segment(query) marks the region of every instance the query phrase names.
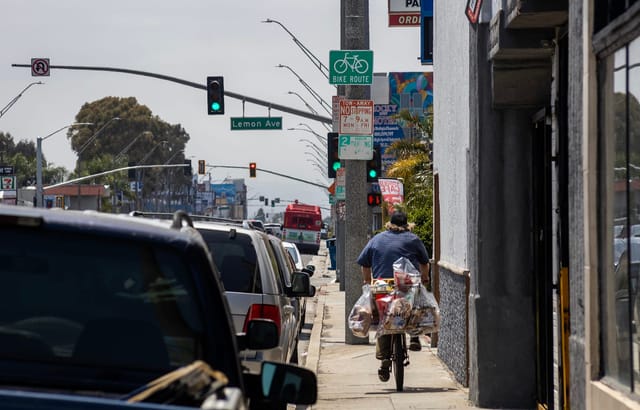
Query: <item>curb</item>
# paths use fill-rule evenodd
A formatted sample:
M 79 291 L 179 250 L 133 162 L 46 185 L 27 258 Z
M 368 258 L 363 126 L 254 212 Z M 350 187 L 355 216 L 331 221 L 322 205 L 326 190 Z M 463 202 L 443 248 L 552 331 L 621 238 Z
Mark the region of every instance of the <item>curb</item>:
M 323 321 L 324 319 L 324 310 L 326 298 L 326 293 L 324 290 L 324 285 L 318 291 L 317 304 L 315 308 L 315 315 L 308 347 L 307 357 L 305 366 L 317 375 L 320 356 L 320 345 Z

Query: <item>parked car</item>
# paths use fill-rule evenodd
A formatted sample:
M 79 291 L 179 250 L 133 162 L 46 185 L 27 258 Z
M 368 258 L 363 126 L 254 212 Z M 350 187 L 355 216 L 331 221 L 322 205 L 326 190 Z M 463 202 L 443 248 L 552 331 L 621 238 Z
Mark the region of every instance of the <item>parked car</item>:
M 311 264 L 304 265 L 301 254 L 297 247 L 294 243 L 283 241 L 283 245 L 285 249 L 291 256 L 293 260 L 296 270 L 301 271 L 307 273 L 310 277 L 314 275 L 315 270 L 315 266 Z
M 292 258 L 290 254 L 285 249 L 281 240 L 271 234 L 269 238 L 278 262 L 278 270 L 281 277 L 286 286 L 291 286 L 291 282 L 293 275 L 297 270 Z M 294 297 L 291 302 L 295 309 L 296 321 L 296 334 L 298 335 L 302 330 L 306 317 L 306 297 Z M 292 358 L 292 363 L 297 363 L 297 349 L 296 347 L 295 354 Z
M 149 383 L 181 367 L 200 361 L 222 373 L 227 380 L 208 395 L 218 408 L 243 409 L 250 405 L 259 408 L 296 401 L 300 404 L 311 404 L 316 396 L 315 375 L 303 368 L 265 361 L 257 375 L 243 371 L 238 354 L 240 349 L 262 350 L 278 344 L 274 322 L 259 319 L 248 321 L 245 334 L 235 332 L 220 278 L 201 235 L 191 227 L 182 227 L 184 215 L 180 214 L 172 226 L 156 221 L 91 212 L 63 211 L 0 205 L 0 258 L 0 402 L 3 408 L 137 408 L 124 401 Z M 279 393 L 286 377 L 301 378 L 304 387 L 285 397 Z M 166 406 L 146 404 L 145 409 L 161 409 Z M 282 371 L 289 376 L 273 378 Z
M 232 222 L 223 222 L 195 221 L 194 226 L 201 234 L 207 244 L 220 273 L 236 330 L 240 332 L 245 329 L 247 321 L 256 318 L 272 319 L 278 327 L 279 343 L 275 348 L 261 351 L 247 350 L 239 352 L 244 366 L 253 372 L 259 371 L 263 361 L 268 360 L 286 363 L 296 362 L 299 322 L 294 301 L 298 297 L 314 296 L 315 288 L 311 286 L 308 275 L 302 272 L 294 272 L 288 284 L 280 274 L 277 256 L 270 242 L 269 235 L 259 230 L 244 227 Z
M 264 226 L 265 232 L 266 232 L 275 236 L 279 238 L 282 238 L 282 224 L 278 223 L 265 223 Z
M 278 239 L 265 233 L 245 220 L 241 221 L 215 217 L 193 216 L 195 228 L 200 232 L 207 244 L 220 273 L 231 309 L 234 325 L 238 332 L 242 330 L 250 318 L 259 317 L 274 320 L 278 326 L 280 342 L 276 348 L 258 352 L 252 351 L 244 351 L 240 352 L 245 367 L 252 371 L 260 370 L 260 363 L 265 360 L 279 361 L 285 363 L 295 363 L 297 359 L 297 344 L 300 326 L 299 298 L 315 295 L 315 288 L 310 285 L 309 272 L 295 272 L 289 275 L 290 282 L 286 282 L 285 275 L 281 275 L 277 253 L 270 242 L 270 238 Z M 166 218 L 168 214 L 156 213 L 133 212 L 137 216 Z

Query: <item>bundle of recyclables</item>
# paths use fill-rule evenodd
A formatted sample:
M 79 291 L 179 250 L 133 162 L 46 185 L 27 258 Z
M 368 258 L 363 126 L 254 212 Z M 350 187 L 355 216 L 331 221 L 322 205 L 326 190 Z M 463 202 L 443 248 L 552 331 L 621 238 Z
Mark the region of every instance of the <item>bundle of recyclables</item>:
M 406 332 L 413 336 L 425 333 L 434 333 L 438 331 L 440 322 L 440 314 L 438 305 L 433 293 L 428 291 L 421 283 L 421 274 L 406 257 L 401 257 L 393 263 L 394 275 L 394 287 L 384 280 L 377 280 L 371 285 L 363 285 L 363 293 L 354 305 L 348 318 L 349 327 L 354 335 L 360 337 L 367 337 L 371 325 L 377 325 L 376 338 L 382 335 Z

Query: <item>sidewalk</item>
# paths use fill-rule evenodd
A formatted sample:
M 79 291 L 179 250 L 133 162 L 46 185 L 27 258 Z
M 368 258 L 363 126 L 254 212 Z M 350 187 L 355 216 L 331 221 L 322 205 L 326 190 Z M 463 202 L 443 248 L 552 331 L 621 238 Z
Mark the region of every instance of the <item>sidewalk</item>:
M 379 382 L 377 374 L 379 363 L 374 357 L 375 347 L 374 332 L 370 333 L 369 344 L 353 345 L 345 344 L 345 292 L 339 291 L 339 283 L 330 283 L 318 288 L 316 312 L 310 338 L 306 366 L 316 373 L 318 381 L 318 400 L 312 409 L 448 409 L 473 409 L 468 400 L 468 391 L 457 384 L 437 355 L 437 349 L 427 347 L 425 337 L 421 336 L 423 347 L 421 352 L 409 352 L 410 365 L 405 368 L 404 392 L 396 392 L 393 374 L 389 382 Z

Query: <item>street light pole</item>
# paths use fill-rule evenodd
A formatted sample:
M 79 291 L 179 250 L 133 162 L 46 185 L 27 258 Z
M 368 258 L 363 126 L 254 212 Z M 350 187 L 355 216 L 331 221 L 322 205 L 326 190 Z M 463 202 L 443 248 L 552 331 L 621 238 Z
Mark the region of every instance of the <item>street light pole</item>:
M 327 149 L 328 142 L 327 142 L 326 138 L 323 138 L 322 136 L 311 129 L 299 128 L 293 127 L 291 128 L 286 129 L 289 130 L 298 130 L 308 132 L 314 135 L 317 139 L 320 144 L 326 149 Z M 302 125 L 304 124 L 300 124 L 298 125 Z
M 99 129 L 88 139 L 87 140 L 78 151 L 77 154 L 78 158 L 78 162 L 80 162 L 80 157 L 83 152 L 88 148 L 89 144 L 94 141 L 103 129 L 112 121 L 116 120 L 116 121 L 121 119 L 118 117 L 114 117 L 109 120 Z
M 18 101 L 20 97 L 22 97 L 23 93 L 32 86 L 38 84 L 44 84 L 43 82 L 39 81 L 37 82 L 33 82 L 28 85 L 15 97 L 0 110 L 0 117 L 1 117 Z
M 94 123 L 72 123 L 74 124 L 67 125 L 51 133 L 44 137 L 37 137 L 36 168 L 36 206 L 41 208 L 44 207 L 43 201 L 43 197 L 42 164 L 42 142 L 57 133 L 63 130 L 74 126 L 81 125 L 91 125 Z
M 326 79 L 329 79 L 329 70 L 321 61 L 318 57 L 317 57 L 305 46 L 280 22 L 272 19 L 267 19 L 262 23 L 276 23 L 288 33 L 292 38 L 295 43 L 320 71 L 324 75 Z
M 287 65 L 280 64 L 275 67 L 282 68 L 286 68 L 290 71 L 297 77 L 299 81 L 309 92 L 329 115 L 332 115 L 332 106 L 328 103 L 307 83 L 290 67 Z

